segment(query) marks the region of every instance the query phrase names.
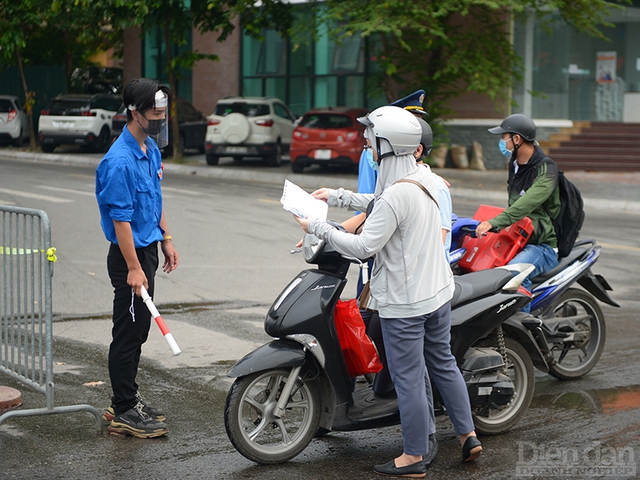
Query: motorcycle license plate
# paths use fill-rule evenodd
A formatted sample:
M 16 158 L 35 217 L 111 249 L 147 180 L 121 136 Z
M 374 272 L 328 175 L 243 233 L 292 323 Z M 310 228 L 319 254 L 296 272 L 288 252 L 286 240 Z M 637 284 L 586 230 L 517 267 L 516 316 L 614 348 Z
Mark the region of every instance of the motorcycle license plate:
M 316 150 L 314 156 L 315 159 L 320 160 L 327 160 L 331 159 L 332 150 L 328 149 L 323 149 L 321 150 Z

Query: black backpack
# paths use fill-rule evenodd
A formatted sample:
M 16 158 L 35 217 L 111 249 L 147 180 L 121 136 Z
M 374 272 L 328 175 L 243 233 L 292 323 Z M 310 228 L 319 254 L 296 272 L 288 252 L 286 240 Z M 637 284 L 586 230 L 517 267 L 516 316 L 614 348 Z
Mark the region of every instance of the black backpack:
M 562 258 L 569 255 L 577 238 L 584 221 L 585 216 L 583 199 L 577 187 L 567 179 L 562 171 L 559 170 L 558 183 L 560 198 L 560 210 L 558 216 L 554 219 L 552 219 L 558 242 L 558 257 Z M 550 217 L 549 211 L 545 208 Z

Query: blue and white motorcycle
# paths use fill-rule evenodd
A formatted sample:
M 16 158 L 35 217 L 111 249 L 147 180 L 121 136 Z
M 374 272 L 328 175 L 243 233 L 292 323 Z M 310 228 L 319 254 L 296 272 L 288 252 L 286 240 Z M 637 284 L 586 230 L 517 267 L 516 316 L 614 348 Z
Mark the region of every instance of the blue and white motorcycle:
M 565 380 L 580 378 L 588 373 L 597 364 L 604 347 L 606 335 L 605 317 L 598 301 L 616 307 L 620 307 L 607 293 L 613 289 L 603 276 L 592 272 L 591 267 L 597 262 L 602 249 L 593 238 L 576 242 L 569 256 L 561 259 L 557 267 L 533 279 L 531 290 L 532 297 L 531 312 L 534 318 L 523 316 L 521 322 L 532 333 L 545 357 L 549 373 L 558 379 Z M 452 229 L 452 243 L 450 254 L 452 268 L 456 269 L 457 263 L 465 255 L 466 250 L 462 245 L 463 238 L 467 235 L 475 235 L 475 228 L 479 222 L 470 218 L 455 218 Z M 576 283 L 584 288 L 577 288 Z

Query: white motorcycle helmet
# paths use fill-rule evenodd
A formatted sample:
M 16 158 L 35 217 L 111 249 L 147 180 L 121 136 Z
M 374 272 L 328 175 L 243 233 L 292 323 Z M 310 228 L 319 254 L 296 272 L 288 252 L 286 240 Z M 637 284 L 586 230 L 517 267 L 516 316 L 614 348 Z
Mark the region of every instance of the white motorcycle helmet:
M 367 127 L 364 134 L 371 144 L 377 151 L 379 163 L 384 158 L 393 155 L 406 155 L 413 154 L 420 143 L 422 135 L 422 128 L 415 116 L 404 109 L 394 106 L 383 106 L 362 117 L 357 118 L 359 122 Z

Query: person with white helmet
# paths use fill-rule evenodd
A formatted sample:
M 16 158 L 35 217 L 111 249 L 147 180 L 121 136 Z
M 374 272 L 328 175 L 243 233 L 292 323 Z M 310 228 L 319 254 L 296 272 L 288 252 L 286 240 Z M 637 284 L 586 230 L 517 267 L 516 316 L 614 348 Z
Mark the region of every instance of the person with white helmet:
M 461 442 L 463 461 L 475 460 L 482 453 L 482 447 L 475 434 L 467 389 L 450 349 L 450 303 L 454 290 L 453 276 L 442 250 L 441 225 L 437 200 L 437 186 L 429 168 L 416 164 L 414 153 L 420 144 L 422 129 L 416 118 L 409 112 L 393 106 L 384 106 L 358 120 L 366 126 L 365 137 L 371 147 L 379 169 L 375 194 L 360 194 L 342 189 L 335 190 L 323 188 L 313 193 L 314 197 L 327 201 L 329 205 L 364 211 L 373 199 L 374 204 L 359 236 L 337 230 L 320 218 L 306 219 L 295 217 L 305 232 L 315 234 L 343 254 L 360 258 L 376 256 L 370 282 L 371 307 L 379 312 L 390 372 L 396 389 L 402 422 L 403 452 L 399 457 L 374 467 L 375 472 L 384 475 L 418 478 L 427 476 L 423 456 L 429 452 L 429 410 L 423 380 L 427 370 L 438 388 Z
M 386 359 L 386 353 L 380 327 L 380 322 L 377 312 L 367 309 L 360 310 L 367 329 L 367 333 L 375 343 L 385 368 L 376 375 L 373 385 L 373 391 L 375 395 L 386 397 L 395 393 L 394 387 L 390 379 Z M 445 256 L 449 262 L 449 251 L 451 243 L 452 209 L 452 200 L 447 182 L 441 177 L 432 172 L 433 177 L 436 181 L 438 195 L 437 199 L 440 212 L 442 235 Z M 426 467 L 431 465 L 439 449 L 438 443 L 435 435 L 436 431 L 433 397 L 430 381 L 427 375 L 426 382 L 426 393 L 429 406 L 430 421 L 429 426 L 429 452 L 424 458 Z M 422 129 L 421 141 L 414 154 L 417 163 L 421 165 L 424 157 L 430 153 L 433 143 L 433 133 L 429 124 L 420 117 L 415 115 L 414 110 L 409 110 L 415 116 Z M 366 213 L 361 213 L 341 223 L 348 232 L 359 233 L 366 219 Z M 427 196 L 423 196 L 423 201 L 432 201 Z M 372 265 L 369 265 L 369 270 L 373 269 Z M 376 173 L 378 166 L 376 162 Z

